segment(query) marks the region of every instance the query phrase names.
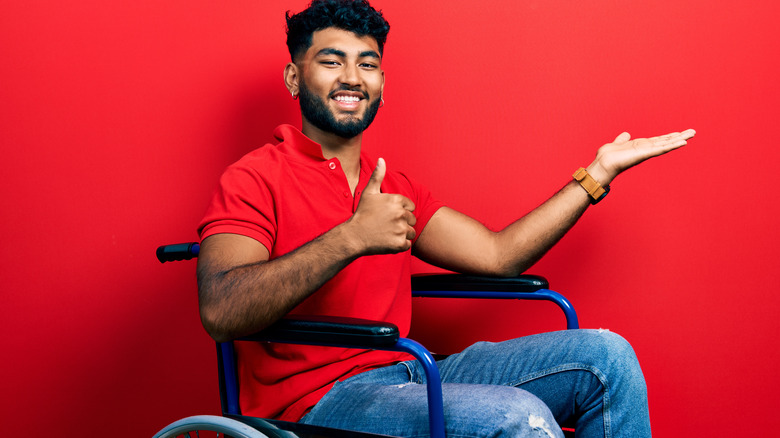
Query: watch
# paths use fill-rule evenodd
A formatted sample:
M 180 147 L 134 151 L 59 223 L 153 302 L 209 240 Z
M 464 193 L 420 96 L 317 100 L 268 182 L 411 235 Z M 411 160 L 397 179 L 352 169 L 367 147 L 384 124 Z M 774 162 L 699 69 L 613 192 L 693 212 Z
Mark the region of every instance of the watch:
M 606 186 L 602 187 L 600 183 L 595 180 L 585 169 L 581 167 L 573 174 L 573 178 L 577 181 L 590 196 L 590 203 L 594 205 L 602 200 L 610 191 L 610 187 Z

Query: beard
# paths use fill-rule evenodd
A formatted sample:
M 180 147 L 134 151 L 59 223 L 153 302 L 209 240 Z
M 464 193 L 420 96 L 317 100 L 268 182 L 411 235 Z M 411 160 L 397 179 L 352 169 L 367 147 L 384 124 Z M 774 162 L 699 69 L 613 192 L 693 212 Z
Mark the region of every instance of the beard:
M 381 97 L 368 106 L 363 117 L 359 118 L 352 116 L 343 121 L 338 121 L 327 107 L 325 103 L 321 98 L 310 91 L 302 80 L 299 84 L 299 95 L 301 111 L 303 117 L 315 126 L 323 131 L 332 133 L 340 137 L 349 139 L 361 134 L 373 121 L 378 111 L 381 101 Z M 367 100 L 368 94 L 364 93 Z

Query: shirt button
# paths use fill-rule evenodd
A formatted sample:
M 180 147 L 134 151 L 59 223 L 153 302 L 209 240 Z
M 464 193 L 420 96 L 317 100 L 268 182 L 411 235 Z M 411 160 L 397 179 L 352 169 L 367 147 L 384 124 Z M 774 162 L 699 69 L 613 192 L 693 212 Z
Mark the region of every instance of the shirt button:
M 336 164 L 334 162 L 330 162 L 329 165 L 328 165 L 331 170 L 335 170 L 336 168 Z
M 345 197 L 349 197 L 349 192 L 347 191 L 343 191 L 343 196 Z

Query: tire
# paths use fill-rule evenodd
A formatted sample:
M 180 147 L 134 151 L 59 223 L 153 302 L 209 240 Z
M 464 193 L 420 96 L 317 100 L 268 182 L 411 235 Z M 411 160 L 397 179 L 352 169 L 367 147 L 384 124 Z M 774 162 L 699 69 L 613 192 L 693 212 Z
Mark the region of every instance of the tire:
M 241 422 L 220 416 L 205 415 L 186 417 L 185 418 L 172 423 L 164 428 L 154 435 L 154 438 L 171 438 L 186 434 L 190 432 L 207 431 L 225 434 L 235 438 L 268 438 L 266 435 L 251 427 Z

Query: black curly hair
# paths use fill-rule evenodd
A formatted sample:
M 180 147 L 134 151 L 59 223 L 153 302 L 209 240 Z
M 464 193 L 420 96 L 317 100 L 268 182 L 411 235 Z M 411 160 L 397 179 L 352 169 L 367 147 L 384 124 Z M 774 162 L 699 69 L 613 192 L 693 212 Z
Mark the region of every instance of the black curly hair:
M 306 10 L 293 15 L 290 10 L 286 12 L 287 32 L 287 46 L 293 61 L 310 47 L 312 43 L 312 35 L 315 31 L 331 27 L 347 30 L 352 32 L 359 36 L 371 36 L 376 40 L 381 56 L 390 26 L 381 13 L 372 7 L 367 0 L 313 0 Z

